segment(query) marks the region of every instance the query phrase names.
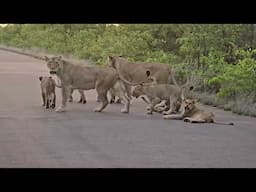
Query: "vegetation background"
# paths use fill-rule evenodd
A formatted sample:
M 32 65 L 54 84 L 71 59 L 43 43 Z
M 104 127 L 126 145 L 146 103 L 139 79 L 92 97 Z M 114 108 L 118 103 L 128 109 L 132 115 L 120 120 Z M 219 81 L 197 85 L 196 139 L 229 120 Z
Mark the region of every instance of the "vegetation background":
M 39 50 L 47 53 L 54 54 L 70 55 L 75 58 L 83 60 L 88 59 L 97 65 L 104 65 L 107 63 L 108 55 L 122 55 L 133 61 L 148 61 L 165 63 L 174 67 L 176 71 L 176 78 L 183 82 L 185 74 L 193 73 L 196 77 L 196 95 L 203 103 L 220 107 L 226 110 L 231 110 L 235 113 L 247 115 L 256 116 L 256 24 L 121 24 L 117 25 L 111 24 L 9 24 L 4 27 L 0 27 L 0 44 L 20 48 L 25 48 L 33 50 Z

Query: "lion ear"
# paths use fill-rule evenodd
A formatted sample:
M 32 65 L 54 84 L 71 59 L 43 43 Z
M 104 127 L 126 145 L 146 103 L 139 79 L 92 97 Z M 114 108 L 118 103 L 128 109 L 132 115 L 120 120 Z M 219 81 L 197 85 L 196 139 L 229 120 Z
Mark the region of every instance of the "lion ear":
M 193 99 L 193 104 L 194 104 L 200 101 L 198 100 L 200 99 Z
M 41 76 L 39 76 L 39 80 L 42 81 L 43 77 Z
M 49 61 L 49 59 L 46 55 L 45 57 L 44 55 L 43 60 L 48 61 Z
M 150 71 L 148 69 L 146 72 L 147 77 L 151 76 L 150 75 Z
M 191 92 L 194 88 L 194 86 L 190 86 L 189 89 Z
M 108 56 L 110 60 L 114 60 L 114 57 L 110 55 L 111 56 Z
M 60 56 L 57 57 L 58 60 L 61 60 L 62 58 L 61 54 Z
M 197 101 L 198 100 L 194 99 L 192 100 L 192 104 L 195 104 Z

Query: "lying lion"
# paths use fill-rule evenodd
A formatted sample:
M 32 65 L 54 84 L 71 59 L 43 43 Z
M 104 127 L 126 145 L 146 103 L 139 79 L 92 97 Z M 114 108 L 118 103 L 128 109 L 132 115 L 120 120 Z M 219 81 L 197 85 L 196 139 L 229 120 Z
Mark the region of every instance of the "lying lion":
M 43 103 L 42 106 L 45 106 L 46 108 L 47 109 L 51 107 L 51 108 L 55 108 L 56 102 L 55 83 L 56 84 L 54 80 L 50 77 L 44 77 L 40 76 L 39 79 L 41 83 L 40 82 L 41 87 L 41 91 Z
M 171 119 L 184 120 L 185 122 L 196 123 L 212 123 L 226 125 L 233 125 L 235 124 L 231 122 L 229 123 L 225 123 L 215 122 L 214 118 L 215 118 L 214 114 L 211 112 L 206 112 L 196 107 L 195 102 L 197 102 L 193 99 L 183 99 L 180 109 L 181 113 L 180 114 L 176 114 L 164 115 L 163 118 L 166 119 Z
M 53 57 L 51 58 L 45 57 L 45 61 L 47 62 L 47 66 L 49 69 L 50 74 L 55 74 L 60 79 L 62 88 L 62 102 L 60 107 L 55 111 L 60 112 L 64 112 L 66 107 L 68 96 L 70 95 L 71 89 L 78 89 L 85 90 L 96 89 L 99 99 L 102 103 L 100 107 L 94 109 L 95 112 L 101 112 L 108 104 L 107 93 L 110 88 L 112 88 L 115 90 L 115 94 L 122 99 L 125 107 L 120 111 L 124 113 L 129 113 L 129 109 L 130 101 L 128 97 L 126 96 L 125 91 L 126 91 L 122 85 L 123 83 L 121 79 L 113 68 L 109 67 L 91 66 L 82 66 L 73 64 L 63 59 L 60 55 L 59 57 Z

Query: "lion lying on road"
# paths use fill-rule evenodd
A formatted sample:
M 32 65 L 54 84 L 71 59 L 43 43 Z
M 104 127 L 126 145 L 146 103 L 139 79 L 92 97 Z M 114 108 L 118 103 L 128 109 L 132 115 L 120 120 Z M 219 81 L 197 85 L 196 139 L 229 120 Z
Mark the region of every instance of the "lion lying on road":
M 47 66 L 49 69 L 50 74 L 56 74 L 59 79 L 60 79 L 62 88 L 62 103 L 60 107 L 55 111 L 60 112 L 65 111 L 67 100 L 72 88 L 75 89 L 80 89 L 85 90 L 96 89 L 99 98 L 102 103 L 100 107 L 94 109 L 95 112 L 101 112 L 108 104 L 107 93 L 110 88 L 114 89 L 117 96 L 118 96 L 124 101 L 125 107 L 120 111 L 124 113 L 129 113 L 129 107 L 130 103 L 129 99 L 125 94 L 124 90 L 122 86 L 122 82 L 114 69 L 110 67 L 90 66 L 83 66 L 75 65 L 63 59 L 60 55 L 59 57 L 53 57 L 51 58 L 45 57 L 45 61 L 47 62 Z
M 41 83 L 40 82 L 42 98 L 43 102 L 42 106 L 45 106 L 46 108 L 47 109 L 51 107 L 51 108 L 55 108 L 56 102 L 55 83 L 56 84 L 54 80 L 50 77 L 44 77 L 40 76 L 39 79 Z
M 176 114 L 164 115 L 163 118 L 166 119 L 173 119 L 182 120 L 182 118 L 185 122 L 196 123 L 212 123 L 226 125 L 234 125 L 234 123 L 225 123 L 215 122 L 214 119 L 215 118 L 214 114 L 210 112 L 206 112 L 196 107 L 195 103 L 196 101 L 192 99 L 183 99 L 180 110 L 181 112 L 180 114 Z

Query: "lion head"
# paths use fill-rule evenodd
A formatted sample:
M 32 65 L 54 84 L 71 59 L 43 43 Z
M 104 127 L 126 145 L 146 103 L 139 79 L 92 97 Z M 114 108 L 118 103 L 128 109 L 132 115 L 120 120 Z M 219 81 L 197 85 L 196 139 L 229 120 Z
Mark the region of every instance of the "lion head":
M 49 58 L 46 55 L 44 59 L 47 63 L 47 67 L 49 68 L 49 73 L 52 74 L 59 74 L 60 72 L 63 68 L 63 61 L 61 56 Z
M 194 99 L 183 99 L 183 100 L 180 106 L 180 111 L 185 115 L 190 113 L 196 108 L 196 104 L 195 106 L 196 100 Z
M 122 56 L 109 56 L 109 62 L 108 66 L 112 67 L 116 69 L 117 69 L 120 63 L 125 62 L 125 63 L 129 61 L 128 60 Z

